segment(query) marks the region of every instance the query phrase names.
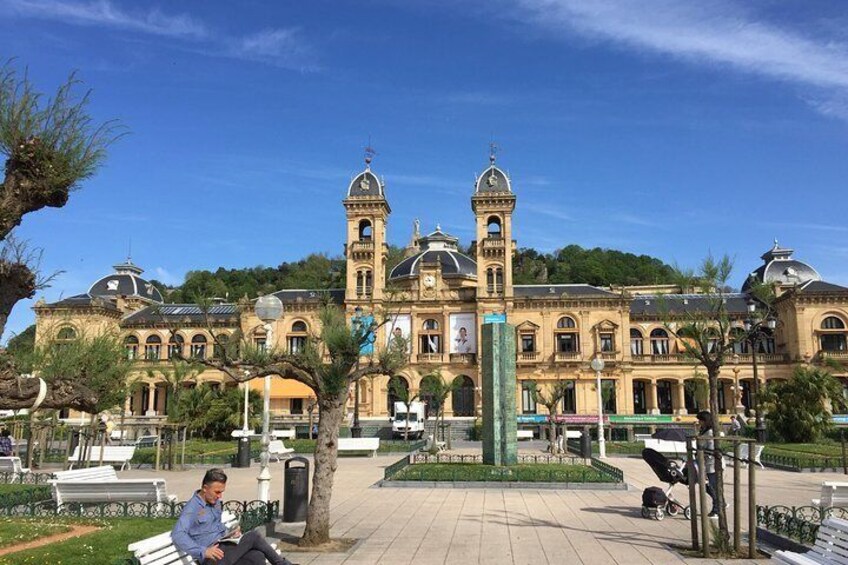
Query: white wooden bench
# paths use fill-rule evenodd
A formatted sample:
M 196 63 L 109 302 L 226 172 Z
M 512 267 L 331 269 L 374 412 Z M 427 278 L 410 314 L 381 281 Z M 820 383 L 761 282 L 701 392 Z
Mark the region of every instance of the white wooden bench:
M 295 429 L 284 429 L 282 430 L 272 430 L 272 436 L 276 439 L 295 439 Z
M 580 439 L 582 436 L 582 432 L 578 430 L 567 430 L 566 433 L 566 438 L 569 439 Z
M 671 441 L 651 438 L 647 438 L 643 440 L 646 448 L 650 448 L 662 453 L 669 453 L 681 457 L 686 457 L 686 442 L 681 442 Z
M 117 474 L 113 466 L 109 465 L 64 471 L 59 471 L 54 473 L 55 480 L 60 482 L 69 481 L 73 481 L 82 482 L 87 481 L 91 482 L 112 481 L 118 480 Z
M 338 438 L 338 451 L 367 452 L 371 451 L 371 456 L 374 456 L 379 448 L 380 441 L 379 438 L 370 437 L 372 438 Z
M 20 457 L 0 457 L 0 472 L 5 472 L 21 474 L 26 474 L 32 471 L 28 468 L 23 468 Z
M 126 479 L 122 480 L 100 481 L 80 480 L 66 481 L 50 480 L 53 498 L 58 508 L 69 502 L 86 503 L 117 502 L 152 502 L 160 504 L 176 501 L 176 495 L 168 495 L 165 479 Z
M 275 459 L 280 462 L 281 458 L 288 458 L 290 454 L 294 452 L 294 448 L 287 448 L 282 440 L 273 440 L 269 442 L 269 451 L 270 457 Z
M 848 482 L 823 482 L 821 486 L 821 494 L 819 499 L 812 499 L 812 504 L 816 506 L 827 507 L 837 506 L 841 507 L 848 506 Z
M 103 449 L 103 455 L 102 462 L 110 464 L 121 464 L 121 470 L 130 469 L 130 463 L 135 451 L 135 446 L 105 446 Z M 101 462 L 101 446 L 94 446 L 88 448 L 87 456 L 85 461 L 96 463 Z M 81 446 L 78 445 L 71 456 L 68 460 L 71 469 L 77 464 L 82 462 Z
M 436 440 L 433 434 L 429 434 L 427 438 L 425 445 L 422 449 L 422 451 L 428 452 L 432 451 L 435 443 L 436 452 L 446 451 L 447 447 L 445 441 L 440 441 Z
M 528 430 L 518 429 L 517 432 L 517 440 L 532 440 L 534 436 L 534 432 L 532 430 Z
M 760 458 L 764 448 L 764 445 L 754 444 L 754 457 L 749 457 L 749 443 L 743 443 L 740 447 L 740 458 L 744 460 L 739 463 L 744 467 L 747 467 L 747 461 L 752 461 L 761 468 L 765 468 L 761 462 Z M 729 451 L 725 451 L 725 455 L 732 456 L 733 454 L 732 447 L 728 447 Z M 723 451 L 726 446 L 722 446 Z
M 128 545 L 127 549 L 131 552 L 141 565 L 197 565 L 193 558 L 177 549 L 171 538 L 171 532 L 169 531 Z M 236 515 L 228 511 L 224 511 L 222 515 L 222 521 L 228 529 L 234 528 L 237 523 Z
M 159 442 L 159 437 L 156 435 L 142 435 L 137 437 L 134 443 L 135 447 L 155 447 Z
M 771 558 L 776 562 L 797 565 L 828 564 L 843 564 L 848 563 L 848 521 L 836 518 L 828 518 L 820 525 L 814 546 L 807 553 L 799 553 L 781 550 L 774 553 Z

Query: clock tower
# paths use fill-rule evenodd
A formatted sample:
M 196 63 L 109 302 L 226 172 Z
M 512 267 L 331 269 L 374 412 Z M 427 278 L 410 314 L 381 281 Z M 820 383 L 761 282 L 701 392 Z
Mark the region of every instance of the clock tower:
M 388 245 L 386 239 L 386 223 L 391 210 L 385 196 L 385 184 L 371 170 L 372 152 L 366 153 L 365 170 L 355 176 L 348 188 L 347 195 L 343 202 L 346 210 L 347 222 L 347 231 L 345 253 L 347 270 L 346 277 L 345 303 L 350 307 L 379 303 L 384 299 L 385 279 L 385 269 L 388 252 Z

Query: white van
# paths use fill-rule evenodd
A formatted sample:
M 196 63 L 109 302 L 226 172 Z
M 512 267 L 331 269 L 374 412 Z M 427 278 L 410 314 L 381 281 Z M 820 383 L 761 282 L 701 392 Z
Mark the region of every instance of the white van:
M 403 438 L 408 437 L 412 439 L 420 439 L 424 436 L 425 413 L 425 407 L 424 403 L 417 401 L 410 402 L 410 409 L 408 415 L 406 403 L 400 402 L 394 402 L 394 415 L 392 419 L 392 431 L 394 437 Z

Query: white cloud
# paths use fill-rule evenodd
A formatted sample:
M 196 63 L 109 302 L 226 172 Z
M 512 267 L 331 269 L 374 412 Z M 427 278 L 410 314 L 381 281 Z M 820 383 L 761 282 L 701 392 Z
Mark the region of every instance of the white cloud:
M 664 54 L 699 64 L 727 65 L 738 70 L 788 82 L 813 90 L 814 94 L 805 96 L 813 107 L 824 114 L 843 118 L 847 116 L 845 100 L 848 89 L 848 46 L 840 40 L 823 36 L 803 35 L 793 30 L 759 20 L 743 9 L 751 5 L 718 1 L 710 2 L 692 2 L 680 0 L 656 0 L 647 4 L 641 0 L 519 0 L 520 9 L 514 12 L 516 17 L 556 32 L 576 33 L 590 39 L 610 41 L 622 46 Z
M 315 69 L 314 65 L 309 62 L 312 58 L 310 51 L 306 43 L 300 36 L 299 30 L 292 28 L 280 28 L 276 29 L 268 29 L 229 41 L 228 55 L 234 58 L 266 62 L 285 67 L 299 67 L 305 70 Z
M 144 13 L 140 12 L 132 13 L 121 8 L 106 0 L 99 0 L 87 2 L 71 2 L 60 0 L 6 0 L 5 9 L 21 16 L 64 21 L 80 25 L 100 26 L 131 30 L 163 36 L 190 38 L 205 38 L 209 33 L 204 25 L 187 15 L 167 15 L 156 9 Z
M 156 275 L 155 279 L 167 285 L 172 286 L 180 285 L 183 281 L 183 277 L 175 275 L 170 272 L 161 266 L 157 266 L 154 270 Z

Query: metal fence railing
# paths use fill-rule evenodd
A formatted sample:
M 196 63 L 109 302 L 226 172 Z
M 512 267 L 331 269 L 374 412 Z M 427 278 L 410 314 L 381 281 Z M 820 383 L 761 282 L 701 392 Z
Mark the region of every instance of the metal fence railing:
M 783 470 L 796 471 L 808 470 L 823 471 L 842 471 L 844 463 L 842 457 L 836 456 L 808 456 L 800 455 L 778 454 L 771 452 L 768 449 L 762 453 L 760 460 L 766 466 Z
M 45 484 L 52 479 L 56 477 L 51 473 L 38 473 L 34 472 L 26 473 L 0 472 L 0 484 L 28 484 L 32 485 Z
M 848 518 L 848 508 L 831 507 L 823 508 L 812 506 L 793 507 L 777 505 L 775 506 L 757 506 L 756 511 L 757 525 L 772 533 L 810 546 L 814 544 L 821 522 L 828 517 Z

